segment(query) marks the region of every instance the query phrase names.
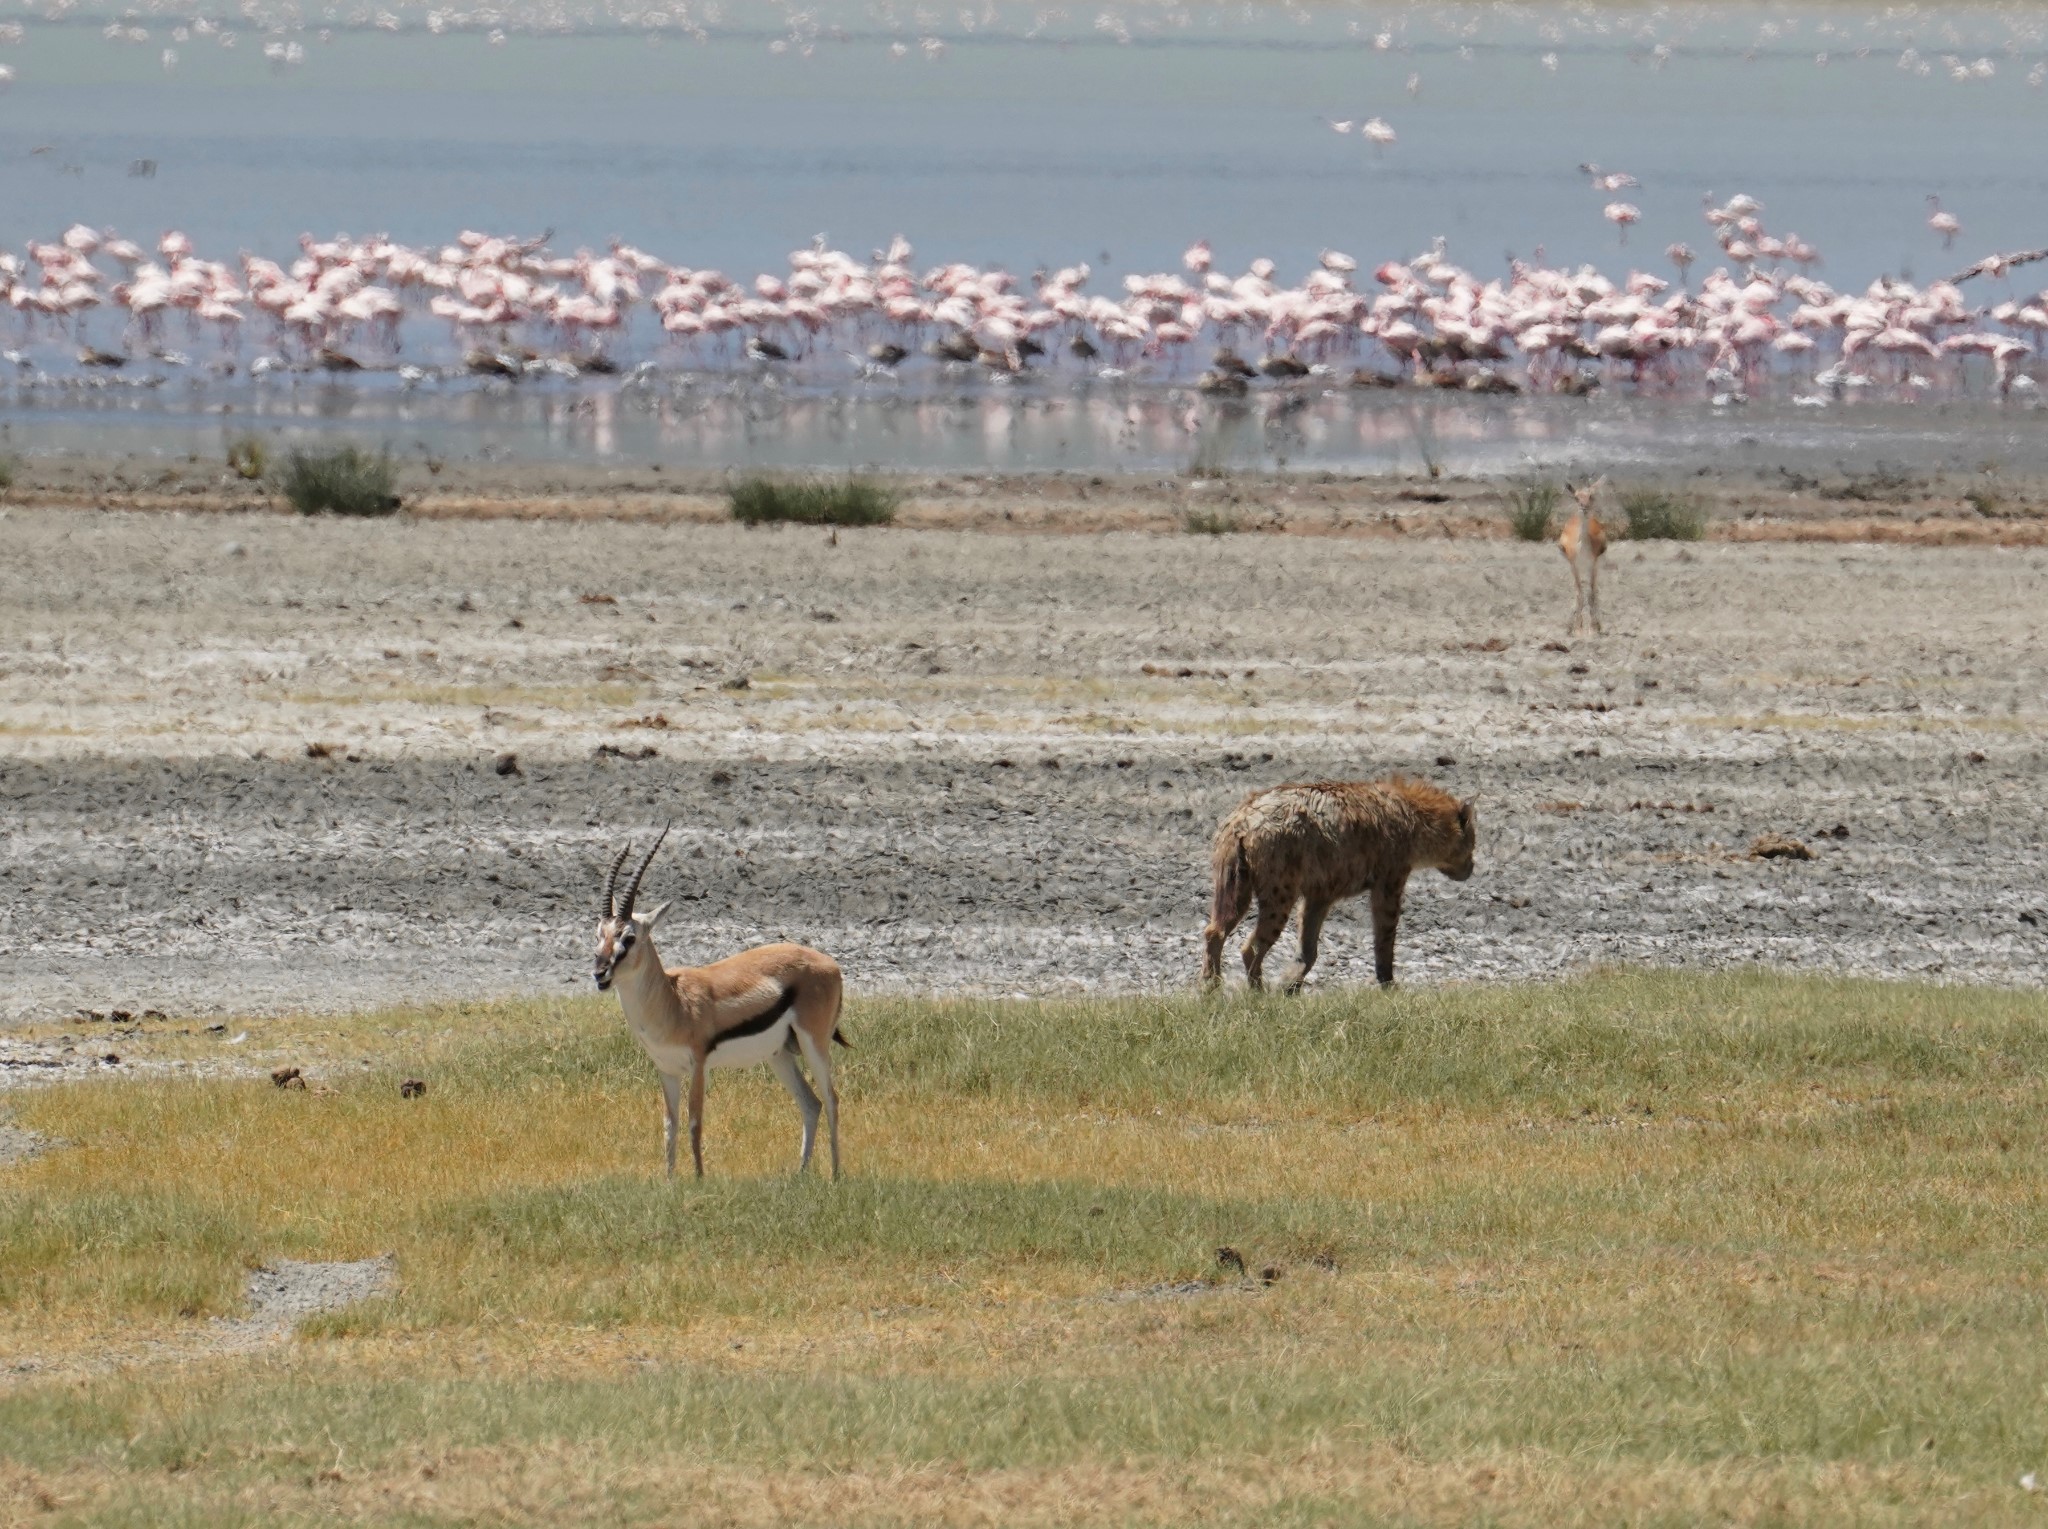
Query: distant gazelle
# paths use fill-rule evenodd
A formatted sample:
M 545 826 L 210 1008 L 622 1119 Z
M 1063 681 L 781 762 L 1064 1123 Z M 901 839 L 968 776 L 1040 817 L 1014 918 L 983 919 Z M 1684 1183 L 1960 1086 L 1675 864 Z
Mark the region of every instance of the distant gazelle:
M 1607 481 L 1604 476 L 1583 488 L 1566 483 L 1578 507 L 1560 533 L 1558 544 L 1572 570 L 1577 594 L 1577 603 L 1571 627 L 1571 635 L 1599 635 L 1601 631 L 1597 601 L 1598 564 L 1606 549 L 1606 540 L 1599 521 L 1592 512 L 1593 500 Z
M 703 1177 L 702 1121 L 706 1069 L 767 1064 L 795 1100 L 802 1116 L 801 1174 L 811 1160 L 821 1104 L 797 1064 L 800 1049 L 823 1093 L 834 1180 L 840 1177 L 838 1103 L 829 1047 L 846 1043 L 837 1028 L 842 998 L 842 973 L 831 957 L 788 942 L 758 947 L 705 966 L 664 969 L 651 935 L 670 904 L 636 915 L 634 906 L 644 875 L 669 830 L 666 826 L 638 867 L 622 898 L 615 895 L 630 841 L 613 860 L 604 896 L 594 967 L 595 985 L 602 991 L 617 987 L 627 1025 L 659 1071 L 664 1096 L 666 1166 L 671 1178 L 676 1168 L 679 1099 L 687 1074 L 689 1136 L 696 1176 Z
M 1297 902 L 1303 905 L 1300 961 L 1284 978 L 1285 991 L 1298 991 L 1317 958 L 1319 937 L 1326 916 L 1335 902 L 1364 893 L 1370 894 L 1378 982 L 1390 986 L 1394 977 L 1395 938 L 1406 883 L 1413 870 L 1434 867 L 1456 882 L 1471 877 L 1477 836 L 1473 804 L 1427 784 L 1397 777 L 1386 781 L 1286 784 L 1250 793 L 1219 827 L 1212 851 L 1213 893 L 1202 972 L 1206 984 L 1220 981 L 1223 945 L 1255 900 L 1259 916 L 1242 952 L 1248 981 L 1254 990 L 1263 986 L 1263 961 L 1284 930 Z

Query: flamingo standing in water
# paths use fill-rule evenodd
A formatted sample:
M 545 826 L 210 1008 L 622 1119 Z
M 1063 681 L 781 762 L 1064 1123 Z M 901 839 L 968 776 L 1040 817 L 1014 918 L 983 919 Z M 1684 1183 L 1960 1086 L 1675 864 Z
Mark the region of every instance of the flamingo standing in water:
M 954 261 L 917 276 L 906 240 L 865 262 L 819 243 L 791 254 L 786 269 L 740 280 L 676 265 L 619 242 L 605 255 L 552 256 L 543 243 L 467 231 L 442 249 L 411 250 L 386 238 L 305 240 L 289 268 L 245 254 L 238 270 L 198 258 L 183 233 L 164 233 L 159 266 L 136 244 L 81 224 L 19 256 L 0 251 L 0 293 L 25 339 L 69 327 L 81 343 L 104 304 L 126 317 L 129 343 L 160 344 L 165 320 L 181 311 L 194 332 L 210 326 L 231 351 L 246 313 L 305 365 L 358 338 L 394 352 L 408 316 L 447 319 L 455 345 L 499 358 L 502 377 L 552 369 L 545 356 L 505 363 L 497 354 L 555 342 L 596 356 L 633 329 L 637 305 L 649 304 L 663 337 L 717 367 L 744 353 L 801 367 L 820 354 L 933 353 L 1008 376 L 1049 355 L 1172 381 L 1199 340 L 1263 344 L 1253 377 L 1282 385 L 1381 353 L 1416 382 L 1475 391 L 1578 390 L 1606 379 L 1675 387 L 1690 361 L 1706 364 L 1708 381 L 1732 393 L 1768 385 L 1771 366 L 1807 374 L 1831 397 L 1882 381 L 1917 390 L 1956 385 L 1960 357 L 1984 355 L 1997 367 L 2000 392 L 2030 389 L 2028 369 L 2048 333 L 2048 292 L 1972 315 L 1953 283 L 1984 272 L 2003 273 L 2048 251 L 1993 257 L 1946 283 L 1877 282 L 1864 294 L 1838 294 L 1806 272 L 1816 254 L 1794 235 L 1772 236 L 1755 199 L 1740 195 L 1705 211 L 1730 264 L 1708 275 L 1695 296 L 1641 270 L 1609 276 L 1512 260 L 1507 278 L 1488 281 L 1454 264 L 1442 242 L 1415 258 L 1371 265 L 1333 248 L 1294 281 L 1261 256 L 1236 275 L 1218 268 L 1207 240 L 1189 246 L 1175 271 L 1130 274 L 1118 296 L 1089 294 L 1086 265 L 1038 273 L 1025 289 L 1005 270 Z M 1625 202 L 1604 209 L 1623 236 L 1640 214 Z M 1666 251 L 1683 278 L 1695 257 L 1683 244 Z M 98 262 L 126 276 L 105 294 Z M 1380 291 L 1355 290 L 1359 269 L 1369 268 Z M 1395 380 L 1377 368 L 1359 387 Z
M 1943 236 L 1944 249 L 1951 248 L 1961 229 L 1960 221 L 1955 215 L 1942 210 L 1938 196 L 1931 194 L 1926 199 L 1932 211 L 1927 221 L 1929 229 Z

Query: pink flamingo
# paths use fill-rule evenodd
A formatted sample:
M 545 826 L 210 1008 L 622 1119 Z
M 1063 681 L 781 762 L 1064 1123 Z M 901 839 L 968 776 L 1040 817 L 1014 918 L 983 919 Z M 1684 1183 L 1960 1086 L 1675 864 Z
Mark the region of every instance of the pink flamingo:
M 1943 211 L 1938 196 L 1930 193 L 1926 200 L 1932 210 L 1926 224 L 1929 228 L 1942 236 L 1944 249 L 1951 248 L 1961 229 L 1959 219 L 1951 213 Z

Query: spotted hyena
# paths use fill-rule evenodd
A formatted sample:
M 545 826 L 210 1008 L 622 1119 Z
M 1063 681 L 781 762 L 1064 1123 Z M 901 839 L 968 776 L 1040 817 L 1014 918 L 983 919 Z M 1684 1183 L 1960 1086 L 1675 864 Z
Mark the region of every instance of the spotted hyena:
M 1297 990 L 1316 960 L 1320 931 L 1331 906 L 1340 900 L 1368 892 L 1373 914 L 1377 976 L 1383 986 L 1393 981 L 1395 936 L 1406 881 L 1413 870 L 1433 867 L 1457 882 L 1472 875 L 1476 837 L 1474 805 L 1428 784 L 1397 778 L 1383 781 L 1285 784 L 1250 793 L 1219 827 L 1212 852 L 1213 894 L 1202 973 L 1205 983 L 1219 981 L 1224 942 L 1256 900 L 1259 917 L 1242 953 L 1250 986 L 1263 987 L 1263 960 L 1284 929 L 1297 902 L 1303 903 L 1300 962 L 1283 979 L 1286 991 Z

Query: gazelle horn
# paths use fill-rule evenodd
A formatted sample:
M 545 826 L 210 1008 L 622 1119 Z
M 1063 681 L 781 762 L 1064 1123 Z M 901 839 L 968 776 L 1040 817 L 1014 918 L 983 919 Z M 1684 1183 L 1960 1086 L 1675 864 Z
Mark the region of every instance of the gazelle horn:
M 602 916 L 608 918 L 617 917 L 617 906 L 615 895 L 619 873 L 624 861 L 630 852 L 631 844 L 629 840 L 620 850 L 611 865 L 604 896 Z
M 656 853 L 672 827 L 672 821 L 666 824 L 640 864 L 624 895 L 623 903 L 616 916 L 623 919 L 631 916 L 642 880 Z

